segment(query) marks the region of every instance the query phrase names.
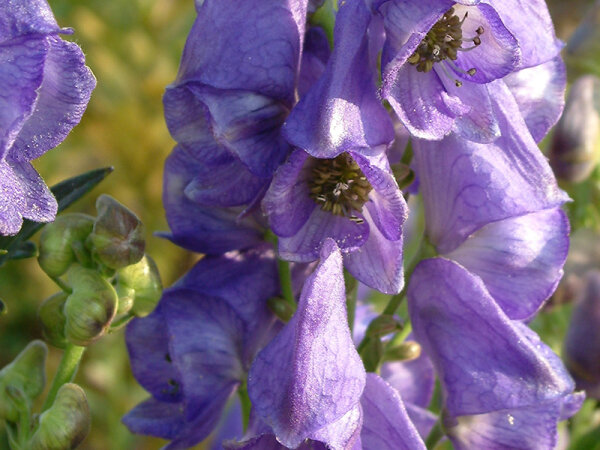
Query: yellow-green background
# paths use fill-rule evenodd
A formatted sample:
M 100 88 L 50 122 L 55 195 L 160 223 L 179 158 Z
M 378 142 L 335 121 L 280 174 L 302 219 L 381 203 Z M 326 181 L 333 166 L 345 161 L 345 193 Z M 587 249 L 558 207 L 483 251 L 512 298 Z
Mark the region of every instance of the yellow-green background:
M 157 261 L 165 286 L 169 285 L 187 269 L 197 257 L 183 251 L 166 241 L 153 236 L 153 232 L 167 229 L 161 201 L 163 163 L 174 144 L 163 122 L 161 99 L 165 86 L 175 78 L 180 57 L 186 37 L 195 17 L 193 0 L 50 0 L 59 25 L 76 29 L 73 38 L 82 47 L 87 56 L 87 62 L 97 77 L 98 83 L 82 122 L 59 147 L 37 161 L 36 166 L 49 185 L 91 169 L 112 165 L 115 172 L 89 195 L 72 206 L 69 210 L 95 214 L 94 201 L 101 192 L 108 193 L 136 212 L 147 227 L 147 251 Z M 131 435 L 120 422 L 121 416 L 146 396 L 131 375 L 124 345 L 123 332 L 118 332 L 103 339 L 91 346 L 87 352 L 76 380 L 86 391 L 93 415 L 92 431 L 80 449 L 154 449 L 163 445 L 164 441 Z M 57 289 L 42 273 L 34 260 L 12 261 L 0 270 L 0 296 L 8 306 L 9 314 L 0 317 L 0 367 L 9 362 L 30 340 L 42 336 L 35 315 L 37 306 Z M 589 1 L 553 1 L 551 7 L 560 37 L 566 37 L 583 14 Z M 61 352 L 52 348 L 47 366 L 49 376 L 53 375 Z M 0 430 L 0 450 L 6 445 Z

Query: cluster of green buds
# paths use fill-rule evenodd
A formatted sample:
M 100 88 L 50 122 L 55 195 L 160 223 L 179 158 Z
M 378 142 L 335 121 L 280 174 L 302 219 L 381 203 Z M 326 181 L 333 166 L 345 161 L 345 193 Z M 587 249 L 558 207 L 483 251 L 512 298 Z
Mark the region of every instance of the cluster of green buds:
M 39 415 L 32 415 L 33 404 L 43 391 L 46 384 L 45 363 L 48 350 L 44 342 L 37 340 L 32 342 L 9 364 L 0 371 L 0 420 L 5 421 L 10 443 L 12 449 L 59 450 L 76 448 L 89 432 L 90 424 L 90 413 L 85 393 L 79 386 L 69 383 L 62 385 L 48 408 Z
M 5 422 L 11 449 L 72 449 L 78 447 L 90 430 L 90 412 L 84 391 L 72 382 L 86 346 L 97 340 L 108 332 L 118 329 L 133 318 L 148 315 L 154 308 L 161 296 L 162 287 L 157 268 L 153 260 L 145 254 L 144 227 L 135 214 L 110 196 L 102 195 L 96 201 L 97 217 L 77 213 L 63 214 L 53 223 L 46 226 L 41 234 L 39 248 L 39 264 L 46 274 L 61 287 L 61 291 L 45 300 L 38 310 L 44 336 L 49 343 L 64 350 L 61 361 L 39 414 L 32 414 L 34 403 L 44 390 L 46 383 L 45 362 L 48 349 L 43 341 L 35 341 L 28 345 L 14 361 L 0 371 L 0 423 Z
M 87 346 L 111 330 L 127 322 L 135 316 L 145 316 L 151 312 L 161 296 L 162 287 L 156 266 L 152 259 L 144 253 L 145 246 L 143 225 L 134 213 L 108 195 L 101 195 L 96 202 L 97 217 L 74 213 L 62 215 L 53 223 L 45 227 L 40 238 L 39 265 L 63 290 L 46 300 L 40 305 L 39 313 L 46 339 L 54 346 L 65 348 L 69 343 L 80 346 Z

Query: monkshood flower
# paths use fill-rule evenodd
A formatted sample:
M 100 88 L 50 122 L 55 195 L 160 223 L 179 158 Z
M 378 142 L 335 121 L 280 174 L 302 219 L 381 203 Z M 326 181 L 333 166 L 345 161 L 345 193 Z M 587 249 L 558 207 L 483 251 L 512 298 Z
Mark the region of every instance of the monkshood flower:
M 205 257 L 182 279 L 165 292 L 155 311 L 144 319 L 134 319 L 127 329 L 126 340 L 134 375 L 143 387 L 153 396 L 139 405 L 126 415 L 123 420 L 132 432 L 152 435 L 171 440 L 167 448 L 188 448 L 206 438 L 218 423 L 228 400 L 245 380 L 250 364 L 257 352 L 280 327 L 267 307 L 267 299 L 280 294 L 276 264 L 273 253 L 266 245 L 243 253 L 231 253 L 218 257 Z
M 280 128 L 295 102 L 295 92 L 305 29 L 308 0 L 256 0 L 240 3 L 233 0 L 207 0 L 196 2 L 198 15 L 187 41 L 176 81 L 168 87 L 164 97 L 165 116 L 170 132 L 179 144 L 195 152 L 201 152 L 210 140 L 216 141 L 211 151 L 234 158 L 247 168 L 251 174 L 266 183 L 274 171 L 289 153 L 290 148 L 281 135 Z
M 402 227 L 407 215 L 406 203 L 391 173 L 385 154 L 369 157 L 351 151 L 343 153 L 332 159 L 316 159 L 302 150 L 296 150 L 278 170 L 263 201 L 263 208 L 269 218 L 271 229 L 279 238 L 279 254 L 281 258 L 292 261 L 305 262 L 317 260 L 323 242 L 328 238 L 333 238 L 344 255 L 344 265 L 352 275 L 365 284 L 386 293 L 396 293 L 403 287 L 402 254 Z
M 430 241 L 442 256 L 456 261 L 483 279 L 489 291 L 511 319 L 529 319 L 554 290 L 561 276 L 568 249 L 569 226 L 565 214 L 558 208 L 569 198 L 558 187 L 547 162 L 539 151 L 524 122 L 520 117 L 516 103 L 507 97 L 506 103 L 497 102 L 495 107 L 503 129 L 513 130 L 503 135 L 491 144 L 481 144 L 465 140 L 454 133 L 440 141 L 414 140 L 414 165 L 418 176 L 425 209 L 426 229 Z
M 75 44 L 61 39 L 59 34 L 71 34 L 73 30 L 61 28 L 57 25 L 50 8 L 45 0 L 26 0 L 20 1 L 0 0 L 0 235 L 10 235 L 18 233 L 24 218 L 41 222 L 53 221 L 57 211 L 57 202 L 30 162 L 62 142 L 71 130 L 80 120 L 95 86 L 95 78 L 85 63 L 85 58 L 80 48 Z
M 535 333 L 519 322 L 511 320 L 496 303 L 481 280 L 457 263 L 439 258 L 422 261 L 414 271 L 408 290 L 409 310 L 416 336 L 431 359 L 440 378 L 444 397 L 443 428 L 457 449 L 494 449 L 501 448 L 550 449 L 555 447 L 557 439 L 556 424 L 575 413 L 583 400 L 583 394 L 573 394 L 574 384 L 560 360 L 538 337 Z
M 517 0 L 500 1 L 492 0 L 432 0 L 424 1 L 402 0 L 378 0 L 372 5 L 384 17 L 386 36 L 382 57 L 382 93 L 412 135 L 424 139 L 441 139 L 453 130 L 468 139 L 480 142 L 489 142 L 500 136 L 500 131 L 489 96 L 495 88 L 494 81 L 502 83 L 514 72 L 542 65 L 560 66 L 559 54 L 562 44 L 556 37 L 547 7 L 543 0 L 524 3 Z M 541 114 L 556 115 L 551 112 Z
M 275 338 L 257 356 L 249 373 L 248 390 L 256 420 L 263 422 L 260 432 L 229 448 L 260 449 L 268 448 L 339 449 L 365 448 L 392 449 L 425 449 L 423 444 L 409 418 L 397 392 L 375 374 L 366 375 L 360 358 L 355 349 L 347 322 L 345 303 L 345 292 L 341 254 L 334 241 L 328 238 L 323 245 L 319 264 L 312 275 L 305 282 L 296 313 Z
M 585 286 L 575 305 L 565 343 L 565 363 L 576 381 L 578 388 L 585 389 L 588 396 L 598 399 L 600 395 L 600 285 L 600 272 L 591 270 L 586 277 Z

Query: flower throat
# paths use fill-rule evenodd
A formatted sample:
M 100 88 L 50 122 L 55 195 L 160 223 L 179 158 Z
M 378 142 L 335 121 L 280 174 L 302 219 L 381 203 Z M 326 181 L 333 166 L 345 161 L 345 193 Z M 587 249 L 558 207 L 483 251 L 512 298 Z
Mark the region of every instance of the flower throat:
M 309 182 L 310 197 L 325 211 L 329 211 L 336 215 L 347 217 L 352 221 L 360 224 L 364 220 L 354 215 L 352 211 L 361 212 L 363 206 L 368 200 L 368 195 L 372 187 L 356 162 L 345 152 L 333 159 L 316 159 L 311 171 L 312 176 Z
M 416 67 L 417 71 L 422 72 L 427 72 L 431 71 L 435 63 L 439 63 L 443 61 L 447 62 L 455 71 L 471 76 L 475 75 L 476 69 L 474 68 L 464 71 L 457 66 L 452 62 L 457 59 L 458 51 L 468 51 L 477 47 L 481 44 L 481 40 L 479 36 L 483 34 L 484 30 L 481 26 L 476 29 L 476 36 L 468 39 L 463 38 L 462 31 L 462 25 L 467 17 L 467 12 L 461 20 L 455 13 L 454 8 L 450 8 L 434 26 L 430 30 L 412 55 L 408 58 L 408 62 Z M 448 78 L 452 78 L 442 63 L 440 66 Z M 464 41 L 469 41 L 474 44 L 470 47 L 463 47 Z M 459 80 L 453 79 L 457 87 L 463 85 Z

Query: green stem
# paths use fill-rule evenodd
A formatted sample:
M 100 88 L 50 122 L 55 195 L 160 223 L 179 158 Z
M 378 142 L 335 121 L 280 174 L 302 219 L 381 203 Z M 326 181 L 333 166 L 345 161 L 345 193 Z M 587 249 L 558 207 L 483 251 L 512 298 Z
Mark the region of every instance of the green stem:
M 72 293 L 72 290 L 70 286 L 69 286 L 62 280 L 58 277 L 50 277 L 54 282 L 56 284 L 62 289 L 65 293 L 70 294 Z
M 248 393 L 246 384 L 245 383 L 240 386 L 238 393 L 241 405 L 243 426 L 243 431 L 246 432 L 249 422 L 251 407 L 251 402 Z
M 297 307 L 294 297 L 292 285 L 292 279 L 289 264 L 288 262 L 278 258 L 278 271 L 282 293 L 283 297 L 292 308 L 294 312 Z M 271 242 L 275 249 L 277 249 L 278 239 L 276 235 L 270 230 L 265 235 L 265 239 L 270 242 Z
M 394 336 L 389 342 L 386 347 L 388 348 L 392 348 L 397 346 L 403 343 L 411 332 L 412 330 L 412 326 L 411 322 L 406 322 L 403 327 L 402 331 L 401 331 Z
M 57 393 L 61 386 L 64 384 L 72 381 L 76 373 L 82 356 L 86 348 L 84 347 L 68 343 L 65 349 L 47 397 L 42 408 L 42 412 L 50 408 L 54 401 Z
M 434 426 L 430 432 L 426 440 L 425 444 L 427 449 L 432 450 L 437 444 L 444 435 L 441 424 L 439 420 Z
M 348 322 L 351 334 L 352 334 L 355 320 L 356 303 L 357 299 L 358 284 L 356 279 L 345 270 L 344 274 L 346 290 L 346 301 Z

